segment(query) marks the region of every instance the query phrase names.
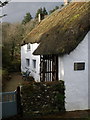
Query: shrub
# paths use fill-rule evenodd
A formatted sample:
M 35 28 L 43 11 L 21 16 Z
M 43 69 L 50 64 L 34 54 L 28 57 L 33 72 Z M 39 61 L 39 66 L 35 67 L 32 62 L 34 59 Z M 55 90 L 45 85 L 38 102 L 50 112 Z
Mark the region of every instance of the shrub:
M 16 61 L 15 59 L 12 63 L 11 61 L 11 65 L 8 67 L 8 71 L 11 72 L 20 72 L 21 63 L 20 60 Z
M 5 70 L 2 70 L 2 87 L 4 90 L 5 85 L 7 82 L 8 81 L 12 78 L 11 77 L 7 69 L 3 69 Z

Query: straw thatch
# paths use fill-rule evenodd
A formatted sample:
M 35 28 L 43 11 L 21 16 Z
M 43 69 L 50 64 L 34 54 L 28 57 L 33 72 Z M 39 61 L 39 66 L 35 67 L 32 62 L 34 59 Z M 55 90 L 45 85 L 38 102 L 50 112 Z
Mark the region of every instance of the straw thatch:
M 32 42 L 30 43 L 36 42 L 40 42 L 40 43 L 39 47 L 35 50 L 34 54 L 44 55 L 45 54 L 58 54 L 62 55 L 67 53 L 68 54 L 77 47 L 77 46 L 83 39 L 87 33 L 90 29 L 90 2 L 73 2 L 71 3 L 62 9 L 60 10 L 58 10 L 53 13 L 45 19 L 34 29 L 28 34 L 26 38 L 25 37 L 26 42 Z

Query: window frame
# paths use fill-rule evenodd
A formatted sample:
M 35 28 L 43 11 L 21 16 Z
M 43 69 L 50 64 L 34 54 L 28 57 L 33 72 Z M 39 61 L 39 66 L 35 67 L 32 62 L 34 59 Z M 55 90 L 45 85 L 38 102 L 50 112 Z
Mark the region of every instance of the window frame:
M 26 66 L 29 67 L 30 65 L 30 59 L 28 58 L 26 58 Z
M 74 71 L 81 71 L 85 70 L 85 62 L 74 62 Z
M 36 70 L 36 59 L 33 59 L 32 62 L 34 70 L 35 68 Z

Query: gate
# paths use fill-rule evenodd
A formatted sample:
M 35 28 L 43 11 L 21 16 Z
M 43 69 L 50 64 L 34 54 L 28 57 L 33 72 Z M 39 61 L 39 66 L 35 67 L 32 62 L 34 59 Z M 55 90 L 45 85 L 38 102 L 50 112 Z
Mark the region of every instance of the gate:
M 2 101 L 0 101 L 0 104 L 2 104 L 2 118 L 13 116 L 17 114 L 17 107 L 16 96 L 16 92 L 2 92 L 4 93 L 0 93 L 2 97 Z
M 0 93 L 0 106 L 2 106 L 2 118 L 5 118 L 19 114 L 20 114 L 21 108 L 21 101 L 20 97 L 21 99 L 20 94 L 20 87 L 17 87 L 17 91 L 9 92 L 4 92 Z

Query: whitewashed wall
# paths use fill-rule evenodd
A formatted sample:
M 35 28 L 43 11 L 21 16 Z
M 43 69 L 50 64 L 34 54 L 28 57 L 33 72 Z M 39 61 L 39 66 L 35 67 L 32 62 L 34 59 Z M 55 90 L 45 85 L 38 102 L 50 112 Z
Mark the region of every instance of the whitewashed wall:
M 34 44 L 30 44 L 30 49 L 28 52 L 27 48 L 27 44 L 23 46 L 21 46 L 21 71 L 24 72 L 26 71 L 26 68 L 25 67 L 29 68 L 29 71 L 31 71 L 31 76 L 33 76 L 36 82 L 37 80 L 37 82 L 40 81 L 40 76 L 39 75 L 40 69 L 39 64 L 40 66 L 40 56 L 36 56 L 32 54 L 36 48 L 37 48 L 39 44 L 35 43 Z M 26 64 L 26 59 L 30 59 L 30 64 L 28 67 Z M 36 68 L 33 67 L 33 60 L 36 60 Z
M 66 92 L 65 90 L 66 101 L 65 99 L 66 103 L 66 110 L 68 111 L 75 110 L 79 110 L 88 109 L 88 37 L 89 39 L 88 35 L 90 35 L 90 32 L 89 32 L 84 39 L 77 47 L 77 48 L 68 55 L 64 55 L 63 57 L 59 57 L 59 80 L 64 80 L 65 82 Z M 85 62 L 85 70 L 78 71 L 74 71 L 74 63 L 76 62 Z
M 88 101 L 88 105 L 90 109 L 90 71 L 89 73 L 90 69 L 90 33 L 89 31 L 88 40 L 89 40 L 88 43 L 88 98 L 89 96 Z

